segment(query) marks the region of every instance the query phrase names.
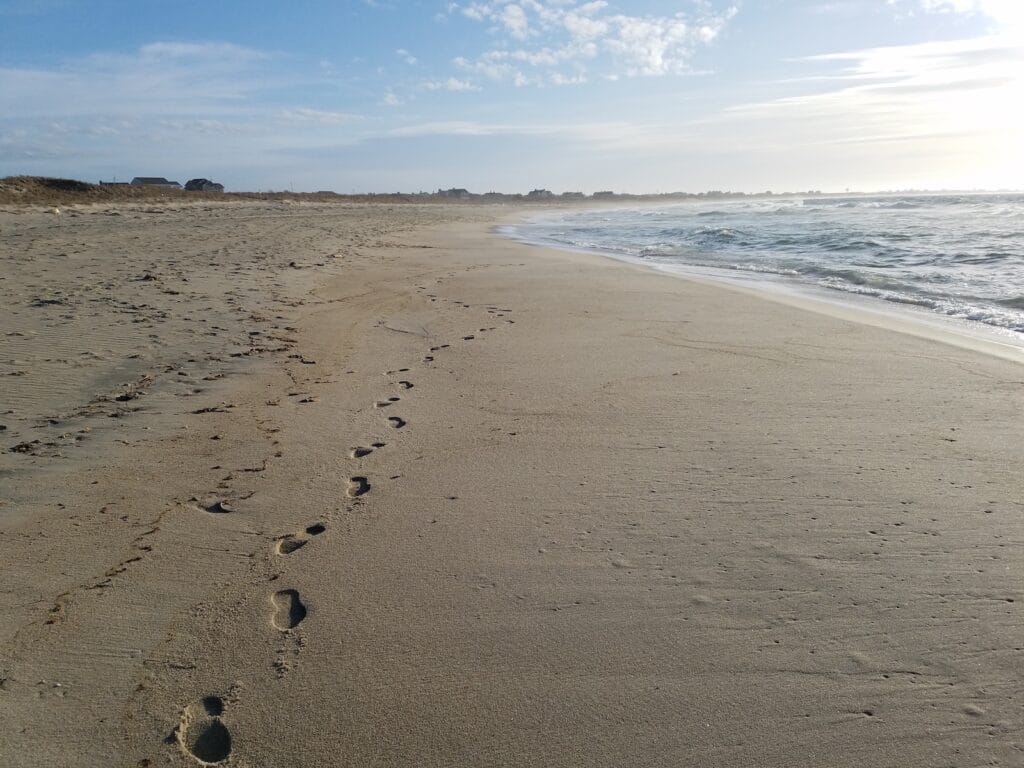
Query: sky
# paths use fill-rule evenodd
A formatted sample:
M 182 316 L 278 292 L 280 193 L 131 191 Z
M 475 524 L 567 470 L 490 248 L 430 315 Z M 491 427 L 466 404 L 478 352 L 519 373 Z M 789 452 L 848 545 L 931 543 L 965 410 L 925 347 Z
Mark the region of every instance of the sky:
M 213 179 L 233 190 L 411 192 L 460 187 L 476 192 L 578 191 L 661 192 L 1024 188 L 1024 0 L 293 0 L 0 0 L 0 176 L 28 174 L 123 182 L 137 175 Z

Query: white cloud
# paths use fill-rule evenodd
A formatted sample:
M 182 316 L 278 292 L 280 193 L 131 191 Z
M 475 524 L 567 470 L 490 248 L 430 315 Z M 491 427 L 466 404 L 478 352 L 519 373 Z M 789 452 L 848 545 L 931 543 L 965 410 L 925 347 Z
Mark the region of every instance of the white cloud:
M 1020 0 L 886 0 L 890 5 L 901 9 L 916 8 L 928 13 L 946 13 L 966 15 L 976 15 L 986 17 L 996 24 L 998 31 L 1005 32 L 1015 31 L 1020 32 L 1024 26 L 1024 3 Z
M 394 137 L 413 137 L 443 135 L 469 136 L 492 135 L 498 132 L 491 127 L 470 121 L 449 121 L 447 122 L 434 122 L 400 127 L 389 131 L 388 135 Z
M 506 80 L 517 84 L 585 82 L 588 69 L 596 69 L 604 77 L 680 74 L 691 72 L 690 61 L 696 49 L 711 43 L 737 11 L 733 5 L 716 12 L 706 0 L 695 3 L 693 14 L 677 13 L 671 16 L 638 16 L 609 12 L 609 4 L 603 0 L 582 3 L 577 0 L 477 0 L 469 3 L 451 3 L 448 9 L 474 21 L 492 24 L 490 32 L 502 42 L 491 50 L 472 58 L 458 57 L 453 61 L 462 69 L 478 73 L 495 80 Z M 538 77 L 527 77 L 513 63 L 549 71 Z
M 930 186 L 930 179 L 954 178 L 953 173 L 962 173 L 961 178 L 988 179 L 980 185 L 999 186 L 1017 185 L 1024 174 L 1024 148 L 1019 139 L 1017 105 L 1024 90 L 1024 46 L 1003 35 L 979 38 L 867 49 L 811 57 L 803 61 L 832 70 L 815 78 L 815 92 L 738 106 L 702 123 L 702 132 L 720 137 L 724 149 L 784 154 L 799 146 L 804 157 L 841 158 L 876 169 L 886 168 L 905 185 L 913 172 L 921 180 L 918 186 Z
M 509 32 L 514 38 L 522 40 L 528 36 L 529 30 L 529 24 L 526 12 L 519 6 L 514 4 L 510 4 L 505 6 L 501 13 L 501 20 Z
M 580 84 L 587 82 L 586 75 L 580 75 L 568 76 L 558 72 L 553 72 L 550 77 L 550 82 L 554 85 L 559 85 L 557 86 Z
M 605 45 L 627 64 L 627 74 L 661 75 L 671 72 L 684 72 L 688 66 L 689 52 L 688 44 L 695 38 L 694 29 L 683 20 L 678 18 L 653 20 L 633 17 L 616 16 L 611 20 L 618 33 L 605 40 Z
M 139 114 L 197 114 L 230 112 L 255 93 L 276 83 L 263 72 L 265 62 L 273 58 L 269 53 L 226 43 L 157 42 L 143 46 L 132 53 L 98 53 L 53 69 L 0 68 L 0 115 L 22 118 L 42 117 L 49 115 Z
M 400 48 L 395 51 L 396 55 L 400 57 L 405 63 L 411 66 L 417 64 L 418 59 L 408 51 Z
M 252 167 L 254 163 L 266 165 L 284 142 L 303 147 L 328 141 L 338 144 L 358 140 L 372 130 L 357 114 L 274 100 L 285 87 L 301 81 L 281 71 L 271 72 L 267 64 L 279 60 L 275 54 L 221 42 L 152 42 L 128 53 L 98 53 L 45 68 L 0 67 L 0 174 L 23 172 L 65 175 L 75 172 L 86 176 L 136 172 L 159 157 L 164 169 L 158 175 L 186 174 L 198 167 Z M 311 76 L 316 83 L 324 70 L 314 64 Z
M 561 123 L 554 124 L 534 123 L 486 123 L 474 121 L 442 121 L 410 125 L 390 130 L 386 135 L 394 137 L 451 136 L 501 136 L 506 135 L 529 136 L 559 136 L 573 142 L 582 141 L 601 146 L 613 145 L 636 133 L 639 127 L 624 123 L 582 123 L 574 125 Z
M 607 21 L 591 18 L 589 13 L 577 10 L 566 13 L 561 21 L 574 41 L 588 41 L 600 38 L 607 34 L 609 26 Z
M 481 88 L 468 81 L 450 77 L 445 80 L 435 81 L 429 81 L 424 84 L 425 88 L 432 91 L 437 91 L 441 90 L 453 92 L 460 92 L 477 91 Z
M 317 123 L 323 125 L 338 125 L 350 123 L 361 118 L 353 114 L 319 110 L 307 108 L 294 108 L 283 110 L 279 113 L 279 118 L 285 122 L 306 123 Z

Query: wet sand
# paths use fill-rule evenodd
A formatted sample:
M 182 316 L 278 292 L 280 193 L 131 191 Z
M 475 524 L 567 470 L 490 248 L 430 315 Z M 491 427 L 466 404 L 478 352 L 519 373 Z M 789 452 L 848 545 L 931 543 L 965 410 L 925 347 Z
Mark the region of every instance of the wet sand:
M 0 602 L 0 763 L 12 766 L 186 766 L 224 761 L 235 766 L 679 766 L 910 766 L 1016 764 L 1021 758 L 1022 501 L 1024 366 L 985 353 L 590 256 L 535 249 L 488 233 L 505 209 L 480 206 L 205 204 L 1 211 L 0 348 Z

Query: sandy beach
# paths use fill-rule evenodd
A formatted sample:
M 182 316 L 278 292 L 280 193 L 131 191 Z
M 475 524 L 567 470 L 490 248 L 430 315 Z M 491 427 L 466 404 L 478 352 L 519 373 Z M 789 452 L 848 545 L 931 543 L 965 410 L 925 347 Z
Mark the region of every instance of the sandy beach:
M 679 279 L 596 256 L 535 248 L 495 235 L 494 224 L 523 212 L 487 205 L 375 205 L 205 201 L 0 209 L 0 609 L 0 763 L 4 766 L 474 766 L 1013 766 L 1024 762 L 1024 705 L 1017 690 L 1024 666 L 1023 365 L 966 344 L 952 344 L 723 287 Z

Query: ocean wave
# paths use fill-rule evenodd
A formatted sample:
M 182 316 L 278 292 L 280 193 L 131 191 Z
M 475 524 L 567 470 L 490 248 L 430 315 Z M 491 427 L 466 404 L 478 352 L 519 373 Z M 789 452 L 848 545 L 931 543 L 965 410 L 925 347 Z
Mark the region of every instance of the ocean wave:
M 1014 309 L 1024 310 L 1024 294 L 1010 297 L 996 300 L 996 303 L 1002 306 Z
M 534 242 L 604 252 L 618 257 L 646 259 L 661 266 L 674 265 L 680 269 L 720 270 L 723 276 L 744 273 L 926 308 L 934 312 L 1024 332 L 1024 195 L 896 195 L 717 202 L 713 204 L 688 204 L 659 208 L 656 215 L 630 210 L 571 213 L 529 223 L 523 229 Z

